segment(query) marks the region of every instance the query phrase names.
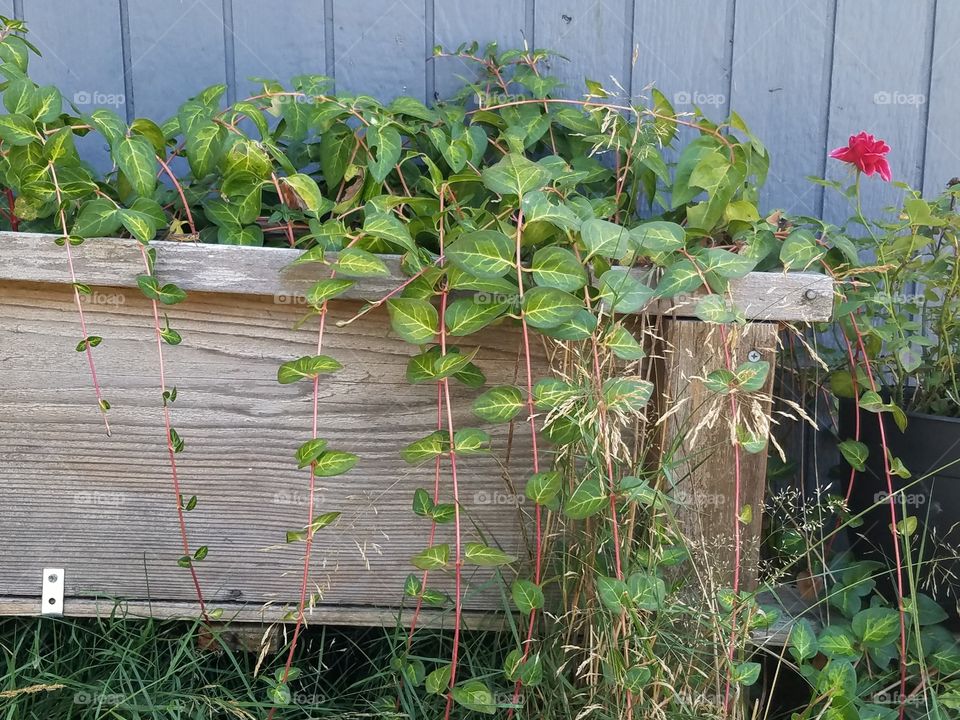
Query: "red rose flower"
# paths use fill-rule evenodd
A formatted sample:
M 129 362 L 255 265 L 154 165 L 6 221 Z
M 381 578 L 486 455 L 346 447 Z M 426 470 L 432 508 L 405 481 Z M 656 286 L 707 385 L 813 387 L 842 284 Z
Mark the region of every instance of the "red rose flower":
M 886 155 L 891 149 L 883 140 L 877 139 L 872 135 L 862 131 L 858 134 L 850 136 L 848 145 L 832 150 L 829 157 L 852 164 L 860 171 L 869 176 L 877 172 L 883 180 L 889 182 L 892 176 Z

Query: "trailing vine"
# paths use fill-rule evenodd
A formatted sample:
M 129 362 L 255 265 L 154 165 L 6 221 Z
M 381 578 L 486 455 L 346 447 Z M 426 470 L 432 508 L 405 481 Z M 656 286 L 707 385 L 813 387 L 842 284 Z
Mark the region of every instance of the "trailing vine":
M 433 487 L 416 489 L 410 509 L 430 525 L 402 592 L 414 611 L 394 658 L 396 702 L 447 718 L 466 712 L 536 717 L 557 700 L 537 691 L 547 672 L 564 676 L 590 704 L 603 700 L 610 716 L 627 717 L 653 703 L 677 712 L 734 715 L 761 672 L 749 646 L 751 632 L 772 622 L 774 614 L 741 579 L 742 527 L 758 509 L 743 506 L 741 464 L 745 453 L 764 452 L 769 428 L 755 422 L 771 369 L 766 362 L 735 363 L 731 349 L 747 320 L 730 299 L 730 283 L 756 270 L 822 270 L 841 280 L 864 272 L 836 229 L 801 218 L 785 229 L 779 217 L 760 212 L 759 195 L 770 162 L 764 148 L 735 113 L 719 125 L 697 114 L 678 116 L 662 93 L 623 99 L 592 81 L 583 100 L 557 97 L 559 82 L 543 72 L 550 53 L 464 46 L 449 54 L 476 64 L 479 76 L 458 97 L 431 107 L 406 96 L 384 104 L 371 97 L 331 93 L 329 78 L 303 74 L 286 86 L 268 79 L 252 97 L 226 104 L 224 85 L 205 89 L 160 124 L 141 117 L 128 123 L 107 109 L 84 115 L 65 113 L 59 93 L 28 79 L 23 24 L 6 19 L 0 41 L 6 114 L 0 117 L 0 171 L 9 208 L 0 214 L 12 230 L 55 233 L 65 248 L 92 381 L 104 421 L 106 411 L 91 352 L 104 339 L 88 335 L 70 249 L 90 238 L 124 234 L 140 241 L 145 272 L 136 281 L 151 305 L 169 464 L 177 502 L 182 565 L 190 571 L 202 616 L 211 619 L 196 569 L 208 549 L 189 545 L 186 515 L 199 501 L 181 493 L 176 457 L 184 446 L 169 413 L 178 393 L 164 371 L 164 346 L 182 341 L 160 308 L 182 302 L 186 294 L 156 274 L 156 246 L 175 241 L 296 248 L 318 278 L 306 294 L 309 321 L 317 320 L 316 351 L 279 366 L 279 384 L 311 383 L 311 432 L 294 453 L 297 467 L 306 470 L 307 513 L 283 538 L 302 553 L 302 571 L 284 667 L 268 684 L 274 711 L 291 703 L 296 653 L 309 610 L 320 600 L 309 592 L 315 533 L 338 522 L 337 509 L 317 510 L 317 479 L 345 475 L 361 460 L 323 439 L 319 405 L 322 377 L 344 367 L 324 350 L 326 336 L 385 308 L 393 332 L 412 347 L 405 378 L 413 385 L 436 389 L 436 420 L 399 453 L 413 468 L 432 467 Z M 712 610 L 704 615 L 677 600 L 697 579 L 676 513 L 681 457 L 645 437 L 672 418 L 650 379 L 665 351 L 663 339 L 643 321 L 629 321 L 655 304 L 685 304 L 694 296 L 696 317 L 718 328 L 724 367 L 700 378 L 730 429 L 734 502 L 732 585 L 703 598 Z M 481 423 L 519 425 L 530 452 L 521 478 L 507 478 L 532 504 L 533 541 L 527 557 L 513 557 L 467 522 L 461 472 L 474 457 L 499 451 L 484 428 L 456 425 L 451 380 L 475 395 L 470 408 Z M 472 676 L 463 607 L 473 585 L 467 565 L 503 586 L 513 641 L 498 672 Z M 518 362 L 514 383 L 488 387 L 479 353 L 453 343 L 483 347 L 483 331 L 495 324 L 517 328 Z M 392 277 L 397 263 L 405 279 L 332 328 L 328 307 L 365 278 Z M 453 616 L 448 658 L 425 664 L 418 627 L 426 605 Z M 868 331 L 853 312 L 842 314 L 851 387 L 861 385 L 856 360 L 871 356 Z M 98 175 L 82 160 L 72 138 L 99 133 L 111 149 L 112 168 Z M 897 416 L 868 365 L 857 407 Z M 907 651 L 902 579 L 899 588 L 901 695 L 907 694 Z M 891 475 L 900 473 L 896 460 L 885 458 L 892 521 L 898 526 Z M 815 688 L 828 684 L 838 666 L 808 671 Z M 859 430 L 844 454 L 862 467 Z M 697 702 L 669 691 L 678 682 L 701 693 Z M 683 657 L 684 642 L 700 642 L 711 651 Z M 692 129 L 693 139 L 681 145 L 678 127 Z M 450 525 L 453 541 L 441 542 L 441 527 Z M 806 645 L 796 661 L 813 658 Z

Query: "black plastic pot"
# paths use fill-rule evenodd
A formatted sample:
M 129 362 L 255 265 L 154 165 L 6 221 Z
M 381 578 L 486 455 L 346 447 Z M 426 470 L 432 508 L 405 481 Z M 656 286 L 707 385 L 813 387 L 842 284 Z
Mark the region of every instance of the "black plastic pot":
M 906 503 L 906 515 L 917 517 L 917 530 L 911 537 L 913 557 L 922 561 L 917 579 L 923 591 L 935 597 L 948 609 L 955 607 L 960 591 L 960 419 L 909 412 L 907 428 L 902 433 L 889 413 L 877 414 L 861 411 L 860 440 L 870 449 L 865 471 L 856 473 L 849 507 L 853 514 L 865 512 L 863 525 L 855 530 L 854 549 L 857 555 L 893 557 L 892 521 L 878 417 L 883 421 L 887 444 L 893 456 L 900 459 L 912 475 L 907 479 L 892 475 L 897 522 L 904 518 L 901 494 Z M 841 439 L 854 438 L 856 414 L 853 400 L 843 400 L 840 405 Z

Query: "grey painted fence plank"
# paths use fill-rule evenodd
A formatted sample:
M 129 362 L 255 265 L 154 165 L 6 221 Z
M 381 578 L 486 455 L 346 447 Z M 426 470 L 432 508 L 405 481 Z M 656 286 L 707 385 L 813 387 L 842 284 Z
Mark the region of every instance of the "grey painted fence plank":
M 923 125 L 925 121 L 925 104 L 917 100 L 927 92 L 929 77 L 929 46 L 933 15 L 934 0 L 918 0 L 905 4 L 897 0 L 863 0 L 854 3 L 847 0 L 838 3 L 828 138 L 828 150 L 846 144 L 850 135 L 864 130 L 885 140 L 891 146 L 890 163 L 894 179 L 913 184 L 920 182 L 922 174 Z M 902 191 L 886 185 L 875 176 L 863 182 L 863 203 L 866 215 L 877 214 L 885 207 L 898 202 Z M 845 220 L 851 213 L 846 199 L 837 193 L 826 192 L 823 215 L 832 222 Z M 835 160 L 827 163 L 827 177 L 846 180 L 849 169 Z
M 691 113 L 695 103 L 711 118 L 721 118 L 726 114 L 729 89 L 730 38 L 729 31 L 733 9 L 732 0 L 704 3 L 697 0 L 649 0 L 637 5 L 633 41 L 636 47 L 637 59 L 633 74 L 632 92 L 636 95 L 642 94 L 645 87 L 653 83 L 674 104 L 676 112 Z M 696 38 L 688 41 L 681 38 Z
M 833 42 L 833 16 L 836 0 L 807 0 L 801 3 L 783 5 L 762 0 L 737 0 L 730 108 L 740 114 L 771 152 L 770 174 L 762 197 L 767 207 L 783 208 L 792 213 L 814 215 L 820 211 L 823 187 L 807 181 L 805 176 L 818 176 L 823 172 L 828 115 L 802 110 L 827 106 L 830 89 L 830 66 Z
M 131 63 L 135 93 L 135 114 L 160 121 L 172 115 L 183 101 L 208 86 L 226 82 L 222 8 L 221 0 L 167 0 L 161 3 L 150 0 L 129 0 Z
M 500 50 L 522 48 L 525 17 L 524 0 L 491 0 L 481 3 L 470 0 L 441 0 L 435 8 L 434 43 L 443 47 L 445 51 L 452 52 L 462 43 L 476 41 L 480 44 L 480 52 L 488 42 L 497 42 Z M 431 61 L 434 67 L 436 92 L 439 98 L 449 98 L 464 85 L 463 77 L 471 81 L 477 74 L 478 68 L 475 63 L 452 58 L 439 58 Z
M 937 6 L 934 43 L 931 66 L 931 81 L 930 85 L 923 185 L 925 194 L 933 195 L 941 191 L 950 179 L 960 176 L 960 74 L 957 70 L 960 64 L 960 4 L 953 2 L 940 2 Z
M 116 0 L 94 0 L 90 2 L 57 4 L 35 0 L 24 0 L 24 19 L 28 25 L 28 38 L 43 53 L 40 58 L 31 58 L 31 74 L 36 83 L 56 85 L 62 92 L 65 105 L 72 102 L 80 112 L 87 113 L 102 106 L 114 111 L 122 117 L 126 114 L 125 91 L 119 17 Z M 105 143 L 102 137 L 95 133 L 75 140 L 78 150 L 100 170 L 108 170 L 111 164 L 108 154 L 103 151 Z
M 333 0 L 335 72 L 338 92 L 366 94 L 388 101 L 399 95 L 409 95 L 425 101 L 426 27 L 424 1 L 408 0 Z
M 284 83 L 297 74 L 328 74 L 333 71 L 325 66 L 324 8 L 322 3 L 315 0 L 288 0 L 281 5 L 268 4 L 258 0 L 233 0 L 233 33 L 238 99 L 258 90 L 258 85 L 248 79 L 253 76 L 274 79 Z
M 556 0 L 552 2 L 539 2 L 535 4 L 535 39 L 537 47 L 556 51 L 568 59 L 556 58 L 551 61 L 551 72 L 568 85 L 563 94 L 569 97 L 582 97 L 585 91 L 584 78 L 597 81 L 612 92 L 617 91 L 617 82 L 629 93 L 630 81 L 630 58 L 633 29 L 631 25 L 633 0 L 600 0 L 590 3 L 579 0 Z

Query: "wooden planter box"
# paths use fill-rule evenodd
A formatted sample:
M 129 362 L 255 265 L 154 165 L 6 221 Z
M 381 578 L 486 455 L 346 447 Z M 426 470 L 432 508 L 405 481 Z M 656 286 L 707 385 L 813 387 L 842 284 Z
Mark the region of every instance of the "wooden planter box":
M 128 615 L 180 616 L 197 614 L 189 573 L 176 565 L 181 552 L 158 386 L 158 363 L 150 306 L 135 285 L 143 263 L 135 240 L 93 239 L 74 249 L 78 280 L 94 288 L 84 302 L 90 332 L 105 339 L 94 351 L 113 432 L 107 438 L 96 408 L 84 354 L 73 351 L 81 336 L 63 249 L 49 235 L 0 234 L 0 614 L 39 614 L 42 568 L 65 568 L 65 615 L 108 613 L 120 598 Z M 224 608 L 224 618 L 276 620 L 292 610 L 299 595 L 303 545 L 284 543 L 285 532 L 306 524 L 307 470 L 297 470 L 293 451 L 310 436 L 312 384 L 278 385 L 275 374 L 280 363 L 316 351 L 315 321 L 294 329 L 307 310 L 301 295 L 319 276 L 319 266 L 289 267 L 297 250 L 157 243 L 157 275 L 189 292 L 187 302 L 164 309 L 184 343 L 164 348 L 168 383 L 179 389 L 172 420 L 187 444 L 178 458 L 183 494 L 200 498 L 187 519 L 191 545 L 210 547 L 197 572 L 212 607 Z M 324 352 L 342 361 L 345 369 L 321 379 L 320 434 L 332 447 L 359 454 L 359 464 L 344 476 L 318 480 L 318 512 L 341 510 L 339 523 L 317 534 L 312 579 L 323 600 L 309 619 L 329 623 L 394 623 L 411 557 L 426 546 L 429 524 L 410 513 L 413 490 L 433 486 L 433 464 L 412 468 L 399 458 L 400 449 L 436 425 L 436 386 L 408 384 L 403 377 L 412 348 L 393 334 L 382 307 L 344 328 L 335 326 L 361 308 L 360 299 L 379 299 L 400 282 L 389 278 L 358 282 L 347 298 L 331 302 Z M 530 470 L 527 433 L 519 425 L 506 463 L 509 427 L 490 425 L 494 457 L 469 457 L 462 462 L 461 479 L 466 508 L 465 539 L 490 538 L 509 553 L 527 557 L 523 518 L 530 509 L 516 499 Z M 754 320 L 823 320 L 830 316 L 831 281 L 820 275 L 754 273 L 734 286 L 734 299 Z M 683 394 L 694 376 L 719 360 L 702 322 L 675 321 L 667 336 L 677 351 L 663 393 Z M 476 360 L 491 384 L 513 383 L 520 334 L 507 324 L 457 344 L 483 347 Z M 773 358 L 776 322 L 751 323 L 737 356 L 754 350 Z M 465 597 L 465 609 L 474 616 L 503 606 L 498 589 L 488 587 Z M 469 407 L 478 392 L 453 384 L 456 425 L 479 425 Z M 763 456 L 751 456 L 751 496 L 762 495 Z M 721 510 L 693 522 L 731 527 Z M 693 474 L 716 487 L 717 474 L 697 468 Z M 677 317 L 689 313 L 693 302 L 671 309 Z M 450 526 L 440 526 L 437 542 L 447 542 Z

